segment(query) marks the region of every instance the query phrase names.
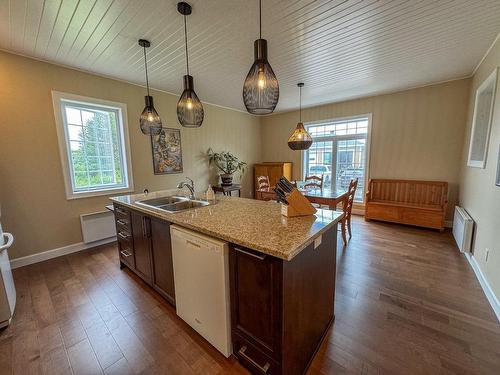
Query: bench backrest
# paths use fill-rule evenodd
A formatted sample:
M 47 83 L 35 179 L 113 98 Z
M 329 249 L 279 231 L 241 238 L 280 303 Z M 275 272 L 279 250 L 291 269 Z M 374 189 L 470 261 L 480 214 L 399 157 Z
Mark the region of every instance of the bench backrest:
M 369 183 L 369 188 L 367 194 L 367 201 L 385 201 L 401 203 L 408 203 L 420 205 L 443 205 L 447 202 L 448 186 L 448 182 L 436 181 L 404 180 L 382 179 L 371 179 Z

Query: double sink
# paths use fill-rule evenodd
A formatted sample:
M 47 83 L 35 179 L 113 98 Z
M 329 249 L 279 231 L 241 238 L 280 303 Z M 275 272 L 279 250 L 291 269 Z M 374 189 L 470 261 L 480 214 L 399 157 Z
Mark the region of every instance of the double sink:
M 135 202 L 140 205 L 165 211 L 171 213 L 181 212 L 189 209 L 198 208 L 206 206 L 213 204 L 212 202 L 202 200 L 192 199 L 186 197 L 174 196 L 165 196 L 167 197 L 152 198 L 139 201 Z

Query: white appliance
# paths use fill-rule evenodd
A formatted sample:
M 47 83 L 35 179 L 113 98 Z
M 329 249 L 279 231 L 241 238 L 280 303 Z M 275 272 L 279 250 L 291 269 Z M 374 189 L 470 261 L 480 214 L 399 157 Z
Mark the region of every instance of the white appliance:
M 230 324 L 228 249 L 227 243 L 171 224 L 171 230 L 176 308 L 177 314 L 225 356 L 229 357 L 232 352 Z
M 0 270 L 1 274 L 0 281 L 0 328 L 7 326 L 10 322 L 15 309 L 16 299 L 16 292 L 13 278 L 8 253 L 8 248 L 12 245 L 14 238 L 12 234 L 3 232 L 2 227 L 0 222 Z
M 462 208 L 458 206 L 455 206 L 455 209 L 453 225 L 453 235 L 458 246 L 461 252 L 470 252 L 472 244 L 473 221 L 469 214 Z

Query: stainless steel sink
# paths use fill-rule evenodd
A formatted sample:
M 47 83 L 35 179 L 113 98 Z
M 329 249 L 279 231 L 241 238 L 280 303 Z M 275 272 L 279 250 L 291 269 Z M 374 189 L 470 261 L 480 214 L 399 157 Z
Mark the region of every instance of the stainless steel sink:
M 164 197 L 154 198 L 142 200 L 137 202 L 138 204 L 155 207 L 158 208 L 162 208 L 165 206 L 170 205 L 175 203 L 189 200 L 189 198 L 184 197 L 170 196 L 166 196 Z
M 193 200 L 186 197 L 170 196 L 148 199 L 140 201 L 136 201 L 137 204 L 154 208 L 172 213 L 178 212 L 195 208 L 202 207 L 212 204 L 211 202 L 199 200 Z

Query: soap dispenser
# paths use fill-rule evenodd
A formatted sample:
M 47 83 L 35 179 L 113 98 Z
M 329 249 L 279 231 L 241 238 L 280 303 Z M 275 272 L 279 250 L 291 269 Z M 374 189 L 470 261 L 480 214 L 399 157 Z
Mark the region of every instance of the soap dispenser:
M 215 201 L 215 193 L 210 184 L 209 184 L 208 188 L 206 192 L 206 197 L 207 201 Z

